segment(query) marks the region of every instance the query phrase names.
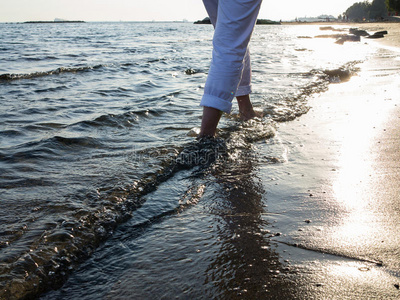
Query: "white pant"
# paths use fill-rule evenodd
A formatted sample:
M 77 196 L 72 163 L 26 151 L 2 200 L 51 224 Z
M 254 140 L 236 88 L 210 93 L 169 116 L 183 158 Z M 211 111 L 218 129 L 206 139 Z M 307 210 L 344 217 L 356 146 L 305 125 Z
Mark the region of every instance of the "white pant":
M 230 114 L 233 97 L 247 95 L 251 93 L 251 78 L 250 55 L 248 48 L 249 43 L 259 11 L 262 0 L 203 0 L 204 4 L 215 30 L 213 40 L 213 51 L 211 64 L 206 83 L 203 96 L 200 105 L 203 106 L 212 107 Z

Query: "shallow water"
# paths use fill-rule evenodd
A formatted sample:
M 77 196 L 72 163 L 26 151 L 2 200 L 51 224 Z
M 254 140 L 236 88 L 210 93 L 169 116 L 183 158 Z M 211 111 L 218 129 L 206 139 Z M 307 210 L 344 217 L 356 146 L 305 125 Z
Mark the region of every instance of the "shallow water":
M 50 299 L 68 294 L 76 298 L 113 297 L 113 285 L 125 283 L 120 278 L 135 279 L 135 290 L 127 288 L 126 295 L 170 297 L 185 294 L 227 298 L 250 291 L 255 296 L 277 292 L 269 286 L 286 284 L 283 274 L 291 272 L 269 243 L 268 237 L 278 234 L 269 223 L 265 185 L 257 170 L 264 167 L 287 161 L 286 149 L 273 139 L 278 123 L 293 120 L 308 111 L 307 101 L 310 96 L 325 91 L 330 83 L 338 83 L 346 79 L 335 75 L 356 73 L 357 63 L 373 55 L 376 48 L 362 43 L 334 44 L 334 40 L 301 38 L 319 34 L 318 26 L 257 26 L 252 43 L 254 102 L 257 110 L 263 111 L 265 117 L 244 124 L 238 121 L 236 114 L 222 118 L 220 140 L 197 143 L 193 138 L 200 122 L 201 110 L 198 106 L 210 61 L 212 27 L 177 23 L 86 23 L 81 24 L 1 24 L 2 48 L 0 59 L 0 227 L 0 283 L 7 297 L 37 294 L 49 288 L 61 286 L 69 274 L 83 262 L 83 266 L 71 282 Z M 267 284 L 256 283 L 247 278 L 248 268 L 256 273 L 268 270 Z M 255 144 L 265 141 L 266 145 L 261 154 Z M 245 257 L 247 247 L 261 250 Z M 271 178 L 279 174 L 279 168 L 271 167 Z M 182 267 L 188 279 L 184 281 L 176 263 Z

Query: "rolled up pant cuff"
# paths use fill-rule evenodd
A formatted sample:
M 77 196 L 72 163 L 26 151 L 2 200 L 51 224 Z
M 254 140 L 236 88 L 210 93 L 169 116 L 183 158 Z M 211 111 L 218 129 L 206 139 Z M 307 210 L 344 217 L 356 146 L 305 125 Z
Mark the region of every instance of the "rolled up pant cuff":
M 246 85 L 248 86 L 239 86 L 235 94 L 235 97 L 248 95 L 252 93 L 251 85 Z
M 217 97 L 212 95 L 204 94 L 201 101 L 200 106 L 202 106 L 211 107 L 227 113 L 229 114 L 231 112 L 232 104 L 231 102 Z

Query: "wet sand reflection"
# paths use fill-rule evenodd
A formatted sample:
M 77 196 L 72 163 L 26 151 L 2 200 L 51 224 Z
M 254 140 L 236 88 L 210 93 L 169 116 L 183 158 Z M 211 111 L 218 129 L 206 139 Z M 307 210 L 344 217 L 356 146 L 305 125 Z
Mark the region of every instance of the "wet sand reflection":
M 121 249 L 108 250 L 115 256 L 119 252 L 120 261 L 118 265 L 128 265 L 105 299 L 172 299 L 186 299 L 190 297 L 197 299 L 292 299 L 294 284 L 288 276 L 292 271 L 280 257 L 276 250 L 276 245 L 269 241 L 278 234 L 267 229 L 271 227 L 266 220 L 265 192 L 261 183 L 257 176 L 257 162 L 254 158 L 252 147 L 243 143 L 243 147 L 228 145 L 229 158 L 219 160 L 205 171 L 204 177 L 188 176 L 192 182 L 190 186 L 201 186 L 204 192 L 197 204 L 156 223 L 149 224 L 143 236 L 121 238 L 116 235 Z M 162 186 L 151 197 L 157 198 L 162 196 Z M 126 230 L 122 235 L 129 235 L 129 226 L 125 226 Z M 123 249 L 120 240 L 124 240 Z M 175 182 L 168 182 L 168 187 Z
M 290 287 L 293 283 L 284 275 L 291 271 L 280 258 L 274 247 L 270 242 L 269 238 L 280 233 L 272 233 L 267 229 L 269 224 L 265 219 L 266 209 L 263 199 L 264 191 L 255 174 L 257 163 L 252 157 L 250 150 L 243 149 L 236 155 L 235 160 L 222 163 L 217 165 L 213 173 L 221 189 L 221 193 L 216 192 L 211 211 L 216 217 L 218 237 L 221 241 L 221 246 L 216 256 L 208 267 L 206 273 L 206 283 L 212 282 L 217 289 L 217 295 L 209 295 L 213 298 L 232 299 L 240 298 L 255 299 L 282 297 L 286 299 L 293 298 Z

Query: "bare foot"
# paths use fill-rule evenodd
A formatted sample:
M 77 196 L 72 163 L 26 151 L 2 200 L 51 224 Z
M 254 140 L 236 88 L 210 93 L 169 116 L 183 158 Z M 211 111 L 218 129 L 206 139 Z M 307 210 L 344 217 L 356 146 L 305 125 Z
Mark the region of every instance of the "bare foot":
M 252 111 L 248 111 L 246 112 L 240 111 L 240 119 L 243 121 L 247 121 L 256 117 L 257 117 L 257 115 L 253 109 Z
M 245 95 L 243 96 L 238 96 L 237 99 L 239 107 L 240 116 L 241 120 L 246 121 L 260 116 L 254 111 L 249 95 Z

